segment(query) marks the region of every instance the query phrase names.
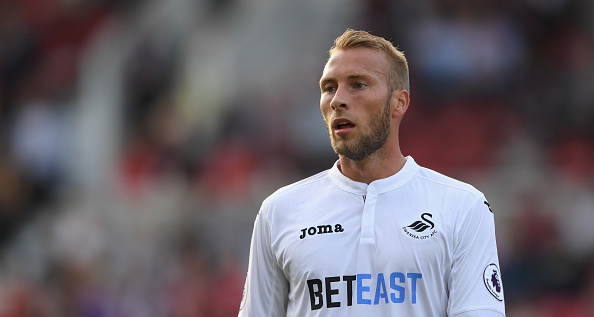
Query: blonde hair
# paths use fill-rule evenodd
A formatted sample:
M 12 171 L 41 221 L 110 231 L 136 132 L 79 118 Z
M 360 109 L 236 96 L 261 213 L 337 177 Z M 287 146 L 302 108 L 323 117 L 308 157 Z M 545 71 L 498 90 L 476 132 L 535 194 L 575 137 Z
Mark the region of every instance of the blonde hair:
M 337 50 L 341 50 L 358 47 L 375 49 L 385 54 L 391 67 L 388 77 L 389 84 L 392 89 L 402 89 L 410 91 L 408 63 L 402 51 L 398 50 L 391 42 L 381 37 L 375 36 L 365 31 L 360 31 L 351 29 L 347 29 L 343 34 L 334 41 L 334 45 L 329 51 L 330 58 Z

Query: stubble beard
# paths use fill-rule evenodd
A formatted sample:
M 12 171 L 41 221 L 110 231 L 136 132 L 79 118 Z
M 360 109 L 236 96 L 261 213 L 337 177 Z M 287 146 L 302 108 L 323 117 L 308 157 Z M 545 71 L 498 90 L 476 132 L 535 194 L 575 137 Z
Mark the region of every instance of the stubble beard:
M 391 89 L 381 110 L 376 113 L 371 120 L 372 128 L 370 133 L 366 134 L 362 133 L 357 139 L 353 139 L 353 136 L 335 136 L 332 132 L 328 124 L 327 125 L 331 141 L 332 148 L 336 153 L 354 161 L 360 161 L 368 157 L 383 147 L 389 137 L 391 124 L 390 119 L 390 109 Z

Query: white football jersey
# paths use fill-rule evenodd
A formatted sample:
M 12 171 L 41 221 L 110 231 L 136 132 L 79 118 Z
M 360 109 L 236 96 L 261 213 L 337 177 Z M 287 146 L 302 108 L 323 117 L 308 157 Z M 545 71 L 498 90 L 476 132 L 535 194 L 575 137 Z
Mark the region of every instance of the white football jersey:
M 255 221 L 251 246 L 247 278 L 239 315 L 252 317 L 309 316 L 426 316 L 504 316 L 504 301 L 497 253 L 493 215 L 483 194 L 471 186 L 420 166 L 408 156 L 404 167 L 393 176 L 366 184 L 350 180 L 339 171 L 337 163 L 329 170 L 280 189 L 265 200 Z

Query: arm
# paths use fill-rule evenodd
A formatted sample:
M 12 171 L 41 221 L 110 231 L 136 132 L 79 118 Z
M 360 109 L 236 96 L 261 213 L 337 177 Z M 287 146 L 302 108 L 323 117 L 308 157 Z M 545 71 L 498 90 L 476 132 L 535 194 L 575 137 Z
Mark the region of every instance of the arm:
M 495 234 L 494 216 L 484 198 L 473 196 L 462 207 L 455 232 L 456 237 L 451 274 L 449 280 L 449 292 L 448 315 L 469 317 L 476 316 L 505 316 L 503 290 L 499 265 Z
M 255 221 L 250 250 L 249 263 L 245 286 L 244 293 L 238 317 L 260 317 L 267 316 L 276 317 L 285 316 L 288 298 L 288 283 L 276 260 L 271 248 L 271 240 L 270 225 L 266 217 L 261 210 Z

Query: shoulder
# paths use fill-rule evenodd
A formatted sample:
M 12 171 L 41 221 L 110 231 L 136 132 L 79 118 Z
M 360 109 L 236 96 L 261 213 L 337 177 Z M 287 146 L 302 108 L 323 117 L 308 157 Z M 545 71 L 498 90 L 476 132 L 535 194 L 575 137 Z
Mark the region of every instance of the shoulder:
M 428 186 L 437 190 L 442 190 L 454 195 L 466 196 L 470 199 L 474 198 L 481 199 L 484 197 L 483 193 L 470 184 L 453 178 L 427 168 L 419 166 L 419 168 L 415 176 L 421 182 Z
M 269 209 L 278 206 L 287 206 L 294 205 L 307 200 L 313 195 L 320 192 L 324 188 L 328 186 L 331 182 L 328 176 L 328 169 L 319 173 L 291 184 L 284 186 L 277 190 L 265 199 L 262 204 L 263 208 L 261 209 Z

